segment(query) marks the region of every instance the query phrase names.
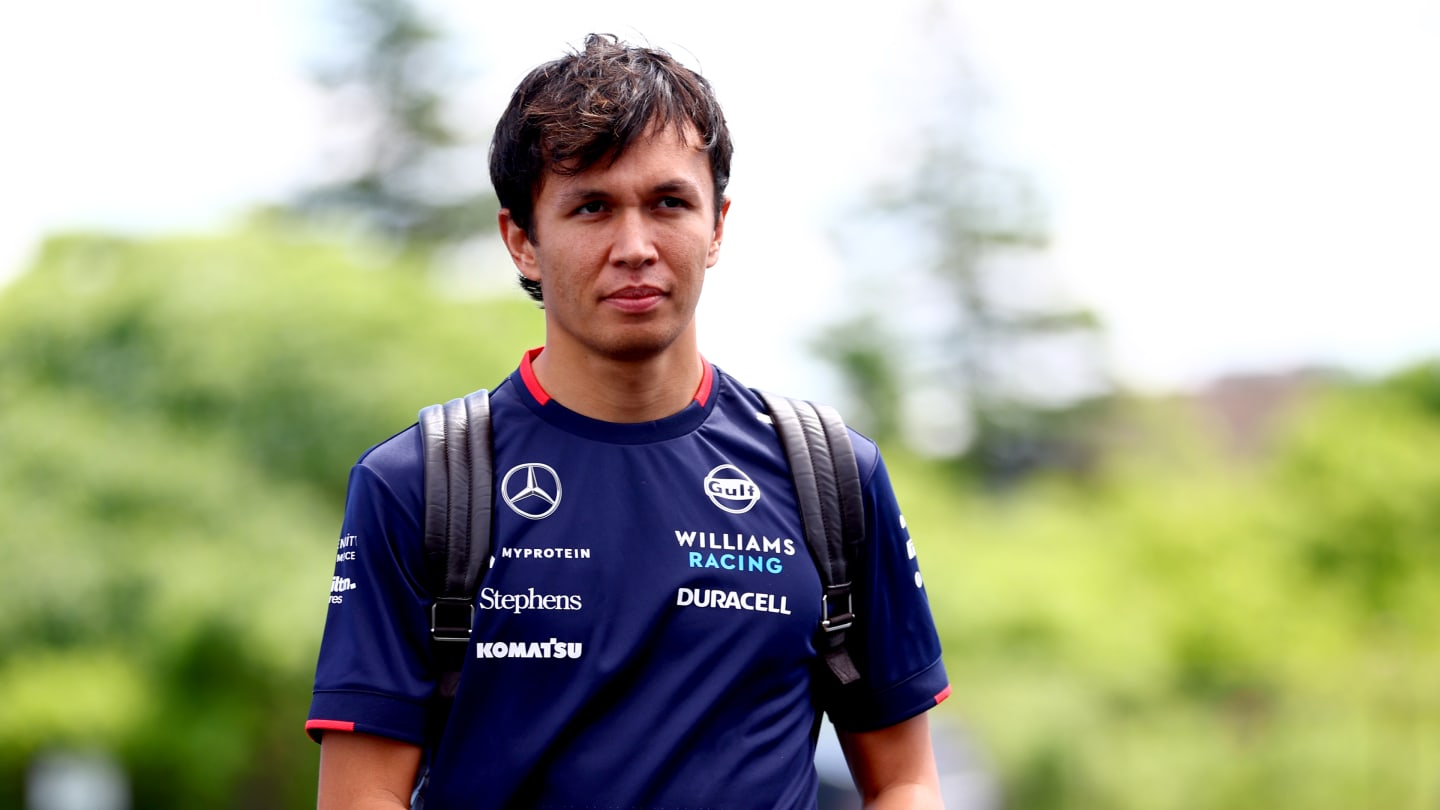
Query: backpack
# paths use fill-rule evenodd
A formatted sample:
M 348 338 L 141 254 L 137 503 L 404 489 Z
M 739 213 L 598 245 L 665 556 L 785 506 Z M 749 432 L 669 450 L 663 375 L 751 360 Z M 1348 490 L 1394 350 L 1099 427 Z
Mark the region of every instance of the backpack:
M 424 553 L 434 601 L 431 607 L 431 631 L 439 675 L 437 691 L 442 700 L 453 698 L 473 626 L 475 596 L 491 555 L 490 533 L 493 498 L 492 446 L 488 392 L 482 389 L 462 398 L 426 407 L 419 412 L 424 476 Z M 822 611 L 815 642 L 832 676 L 842 686 L 860 678 L 847 646 L 846 631 L 854 621 L 851 588 L 859 547 L 864 538 L 864 512 L 858 466 L 846 425 L 833 407 L 756 390 L 766 407 L 787 455 L 797 493 L 806 543 L 822 580 Z

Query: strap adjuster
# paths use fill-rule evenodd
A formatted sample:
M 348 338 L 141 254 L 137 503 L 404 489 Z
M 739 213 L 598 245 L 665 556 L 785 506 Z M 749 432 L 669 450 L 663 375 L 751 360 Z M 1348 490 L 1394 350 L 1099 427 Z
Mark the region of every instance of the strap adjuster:
M 431 638 L 436 641 L 459 642 L 469 642 L 475 614 L 474 604 L 467 599 L 453 599 L 439 598 L 431 605 Z
M 850 582 L 837 585 L 830 586 L 822 596 L 821 629 L 827 633 L 833 633 L 845 630 L 853 624 L 854 618 L 850 587 Z M 838 606 L 843 599 L 843 609 L 832 615 L 830 597 L 835 595 Z

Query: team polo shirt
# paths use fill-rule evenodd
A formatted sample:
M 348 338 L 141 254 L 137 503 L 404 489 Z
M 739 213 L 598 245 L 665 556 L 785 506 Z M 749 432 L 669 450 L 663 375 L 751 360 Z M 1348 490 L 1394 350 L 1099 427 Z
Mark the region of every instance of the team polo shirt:
M 606 424 L 569 410 L 545 394 L 530 369 L 532 354 L 491 394 L 495 487 L 491 563 L 477 596 L 473 631 L 452 713 L 438 745 L 427 746 L 421 799 L 425 808 L 815 808 L 818 782 L 813 763 L 818 711 L 827 711 L 839 729 L 872 730 L 903 721 L 935 705 L 950 691 L 913 545 L 874 442 L 852 432 L 861 472 L 868 527 L 850 632 L 861 681 L 843 688 L 824 685 L 814 641 L 822 602 L 820 578 L 806 546 L 786 458 L 759 397 L 708 363 L 694 401 L 672 417 L 640 424 Z M 419 430 L 413 426 L 366 452 L 352 470 L 308 724 L 312 737 L 334 730 L 362 732 L 425 745 L 427 706 L 435 686 L 422 539 L 423 481 Z

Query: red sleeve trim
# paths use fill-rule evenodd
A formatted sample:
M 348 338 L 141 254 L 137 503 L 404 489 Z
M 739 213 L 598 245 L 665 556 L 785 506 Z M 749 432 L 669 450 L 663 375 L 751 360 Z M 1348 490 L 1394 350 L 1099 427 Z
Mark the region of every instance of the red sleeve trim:
M 937 694 L 934 697 L 935 704 L 939 704 L 951 695 L 951 686 L 947 684 L 945 688 Z
M 305 728 L 307 732 L 326 731 L 336 731 L 353 732 L 356 724 L 352 721 L 320 720 L 310 720 L 306 722 Z

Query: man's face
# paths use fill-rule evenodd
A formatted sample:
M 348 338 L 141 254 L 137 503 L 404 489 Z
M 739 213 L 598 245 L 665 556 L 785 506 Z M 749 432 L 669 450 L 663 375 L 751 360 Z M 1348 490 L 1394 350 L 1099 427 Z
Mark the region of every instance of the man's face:
M 501 212 L 502 234 L 521 274 L 542 284 L 547 323 L 547 348 L 568 348 L 619 360 L 639 360 L 657 356 L 686 336 L 693 347 L 695 313 L 706 270 L 718 261 L 726 202 L 718 219 L 714 207 L 714 186 L 708 157 L 673 127 L 638 140 L 613 165 L 604 161 L 574 177 L 548 173 L 536 197 L 532 222 L 534 242 Z

